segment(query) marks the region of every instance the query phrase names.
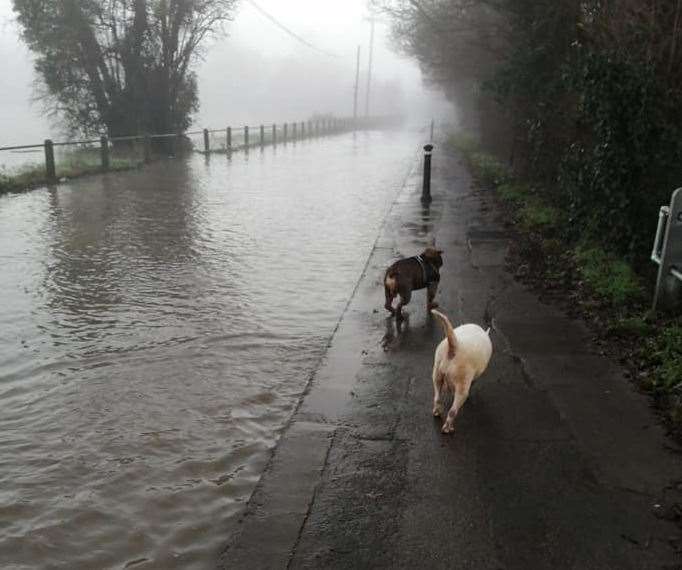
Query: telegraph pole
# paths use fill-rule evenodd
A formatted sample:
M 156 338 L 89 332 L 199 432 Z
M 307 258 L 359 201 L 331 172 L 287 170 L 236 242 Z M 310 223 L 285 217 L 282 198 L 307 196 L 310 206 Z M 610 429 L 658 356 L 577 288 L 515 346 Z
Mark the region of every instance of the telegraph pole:
M 353 113 L 354 127 L 357 119 L 357 105 L 358 101 L 359 79 L 360 53 L 360 47 L 359 44 L 357 48 L 356 69 L 354 95 Z
M 369 115 L 370 101 L 371 77 L 372 71 L 373 47 L 374 39 L 375 17 L 371 15 L 368 19 L 370 22 L 370 34 L 369 57 L 367 77 L 366 93 L 365 110 L 365 116 L 368 117 Z

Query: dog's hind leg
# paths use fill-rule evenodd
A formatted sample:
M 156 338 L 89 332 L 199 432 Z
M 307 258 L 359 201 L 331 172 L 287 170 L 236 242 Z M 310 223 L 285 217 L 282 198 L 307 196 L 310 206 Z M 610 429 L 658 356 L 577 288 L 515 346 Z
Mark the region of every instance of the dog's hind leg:
M 385 285 L 385 298 L 386 300 L 385 305 L 385 309 L 389 311 L 391 314 L 395 314 L 395 310 L 392 305 L 394 300 L 395 296 L 388 285 Z
M 443 375 L 438 372 L 436 363 L 434 365 L 432 375 L 433 385 L 434 389 L 433 406 L 433 417 L 443 417 L 443 405 L 441 400 L 442 396 L 443 382 L 444 378 Z
M 411 290 L 405 291 L 399 291 L 400 300 L 396 308 L 396 314 L 398 319 L 401 320 L 403 319 L 402 308 L 410 302 L 411 298 Z
M 465 379 L 465 382 L 456 384 L 454 397 L 452 405 L 448 412 L 447 417 L 442 427 L 442 433 L 452 433 L 454 430 L 454 421 L 459 412 L 459 411 L 467 399 L 469 395 L 470 386 L 474 376 L 472 376 Z
M 438 307 L 440 305 L 434 301 L 438 287 L 438 283 L 431 283 L 427 285 L 427 311 Z

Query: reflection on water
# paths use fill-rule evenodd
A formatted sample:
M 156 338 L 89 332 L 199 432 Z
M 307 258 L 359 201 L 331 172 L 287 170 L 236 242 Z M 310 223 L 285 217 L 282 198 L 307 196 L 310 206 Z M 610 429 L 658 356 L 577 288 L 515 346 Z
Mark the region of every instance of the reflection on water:
M 413 163 L 416 135 L 365 133 L 299 143 L 253 153 L 158 163 L 138 172 L 84 179 L 58 188 L 0 198 L 0 286 L 4 296 L 0 312 L 0 555 L 3 567 L 101 568 L 135 563 L 136 568 L 211 568 L 230 520 L 240 509 L 256 482 L 278 433 L 316 364 L 364 264 L 383 216 Z

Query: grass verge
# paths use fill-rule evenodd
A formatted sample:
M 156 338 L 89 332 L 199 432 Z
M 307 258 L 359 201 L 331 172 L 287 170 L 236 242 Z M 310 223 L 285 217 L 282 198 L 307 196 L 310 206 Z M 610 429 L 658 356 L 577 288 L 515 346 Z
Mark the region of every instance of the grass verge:
M 450 137 L 448 144 L 464 156 L 477 185 L 494 190 L 500 199 L 517 237 L 511 253 L 510 268 L 520 280 L 541 291 L 543 295 L 563 305 L 570 314 L 584 318 L 592 327 L 604 349 L 623 363 L 639 387 L 652 395 L 673 434 L 682 441 L 682 318 L 653 315 L 648 310 L 651 292 L 628 263 L 594 243 L 572 242 L 566 237 L 569 220 L 530 183 L 516 179 L 510 169 L 491 156 L 483 152 L 472 136 L 457 134 Z
M 58 182 L 97 173 L 123 171 L 136 168 L 140 165 L 140 161 L 134 159 L 120 158 L 110 158 L 109 168 L 105 171 L 102 167 L 98 159 L 92 159 L 88 157 L 75 157 L 71 156 L 64 160 L 57 163 L 56 168 Z M 44 166 L 21 169 L 15 172 L 7 173 L 0 172 L 0 194 L 7 193 L 20 192 L 45 185 L 49 183 Z

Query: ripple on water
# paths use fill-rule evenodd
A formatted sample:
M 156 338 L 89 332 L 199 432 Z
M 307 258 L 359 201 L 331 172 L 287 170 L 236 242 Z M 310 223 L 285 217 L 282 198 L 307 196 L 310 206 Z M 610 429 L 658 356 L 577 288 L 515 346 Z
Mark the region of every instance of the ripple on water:
M 411 165 L 416 136 L 361 133 L 266 151 L 256 159 L 242 155 L 166 162 L 135 172 L 85 179 L 53 189 L 0 198 L 0 285 L 5 293 L 0 318 L 0 559 L 15 568 L 56 567 L 206 568 L 212 566 L 223 543 L 228 523 L 241 509 L 262 472 L 270 450 L 319 359 L 365 263 L 384 215 Z

